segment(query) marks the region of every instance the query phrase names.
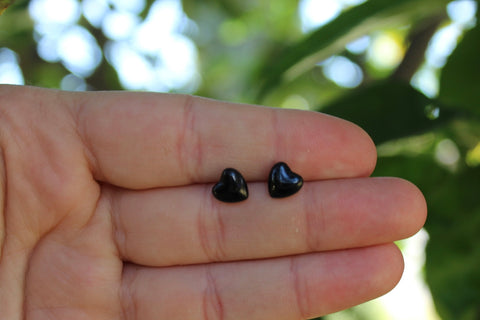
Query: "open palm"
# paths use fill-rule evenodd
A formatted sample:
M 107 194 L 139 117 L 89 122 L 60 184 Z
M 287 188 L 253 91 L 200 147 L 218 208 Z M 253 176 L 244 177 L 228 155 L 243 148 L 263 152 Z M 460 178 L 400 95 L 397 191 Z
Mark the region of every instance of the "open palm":
M 404 268 L 401 256 L 392 242 L 414 234 L 424 223 L 426 207 L 421 193 L 407 181 L 390 178 L 368 178 L 376 162 L 375 148 L 366 134 L 357 127 L 345 121 L 317 113 L 235 105 L 187 96 L 140 93 L 71 93 L 24 87 L 0 86 L 0 192 L 2 213 L 0 220 L 0 318 L 9 320 L 76 319 L 123 319 L 127 320 L 182 319 L 307 319 L 354 305 L 383 294 L 396 284 Z M 269 169 L 277 161 L 284 161 L 307 181 L 299 193 L 283 200 L 269 197 L 266 185 Z M 246 201 L 234 204 L 219 202 L 211 194 L 212 186 L 226 167 L 238 168 L 247 180 L 250 196 Z

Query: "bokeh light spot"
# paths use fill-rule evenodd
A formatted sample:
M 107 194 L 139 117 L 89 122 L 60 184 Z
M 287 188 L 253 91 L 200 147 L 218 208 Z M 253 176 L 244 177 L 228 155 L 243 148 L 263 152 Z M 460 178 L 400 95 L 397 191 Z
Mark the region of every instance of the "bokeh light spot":
M 339 86 L 347 88 L 352 88 L 356 87 L 362 83 L 363 77 L 363 72 L 359 66 L 348 59 L 344 57 L 340 56 L 335 56 L 324 62 L 323 67 L 324 73 L 326 77 L 335 83 Z
M 37 51 L 40 57 L 44 60 L 48 62 L 58 62 L 60 59 L 58 49 L 58 42 L 60 35 L 47 35 L 39 39 L 37 46 Z
M 366 1 L 367 0 L 301 0 L 298 7 L 301 23 L 302 31 L 308 32 L 324 25 L 331 21 L 341 14 L 342 11 L 347 8 L 358 5 Z
M 68 30 L 59 38 L 58 47 L 58 53 L 61 60 L 65 67 L 73 73 L 83 77 L 86 77 L 92 74 L 101 61 L 102 57 L 102 53 L 95 39 L 85 28 L 78 26 L 74 26 Z
M 439 89 L 439 80 L 435 69 L 425 66 L 424 66 L 418 70 L 413 77 L 411 81 L 412 85 L 428 97 L 432 98 L 438 95 Z
M 180 0 L 161 0 L 153 4 L 147 17 L 140 25 L 133 24 L 130 28 L 125 28 L 125 32 L 116 29 L 116 23 L 122 23 L 120 18 L 117 22 L 109 19 L 104 23 L 104 30 L 114 41 L 107 45 L 106 54 L 108 61 L 114 66 L 118 73 L 120 81 L 125 88 L 137 90 L 166 91 L 178 89 L 187 90 L 191 93 L 198 85 L 197 68 L 197 50 L 195 44 L 188 38 L 180 33 L 188 20 L 183 11 Z M 111 28 L 113 33 L 107 32 Z
M 360 54 L 365 52 L 369 47 L 371 43 L 371 40 L 369 36 L 363 36 L 346 45 L 346 49 L 351 52 L 355 54 Z
M 108 4 L 106 0 L 82 0 L 82 6 L 83 14 L 88 21 L 94 26 L 98 28 L 102 25 L 103 20 L 106 14 L 109 10 Z
M 102 28 L 103 31 L 106 36 L 111 39 L 116 40 L 126 39 L 132 35 L 139 21 L 138 16 L 134 14 L 127 12 L 115 11 L 107 13 L 103 21 Z
M 473 149 L 469 150 L 466 156 L 466 161 L 467 165 L 472 166 L 470 167 L 475 167 L 480 165 L 480 143 L 478 143 Z
M 460 153 L 456 144 L 452 140 L 448 139 L 444 139 L 437 144 L 435 151 L 435 158 L 439 164 L 454 170 L 460 158 Z
M 403 40 L 401 36 L 394 32 L 384 32 L 373 38 L 372 43 L 368 51 L 368 57 L 369 63 L 373 66 L 378 69 L 391 69 L 397 66 L 401 61 L 403 57 L 404 53 Z
M 302 29 L 304 32 L 308 32 L 325 24 L 329 22 L 335 18 L 340 14 L 342 10 L 342 6 L 340 2 L 336 0 L 302 0 L 299 4 L 299 12 L 302 24 Z
M 84 79 L 75 75 L 71 74 L 69 74 L 62 79 L 60 83 L 60 87 L 62 90 L 71 91 L 83 91 L 87 90 L 87 85 Z
M 430 42 L 429 46 L 426 52 L 426 57 L 427 63 L 431 66 L 438 68 L 442 67 L 446 62 L 448 57 L 453 51 L 457 45 L 458 39 L 462 33 L 462 29 L 458 25 L 450 24 L 436 32 L 436 33 L 432 38 Z
M 145 7 L 146 1 L 144 0 L 109 0 L 110 4 L 117 10 L 122 11 L 127 11 L 135 14 L 139 14 Z
M 299 95 L 295 94 L 288 96 L 283 102 L 281 106 L 283 108 L 288 109 L 309 110 L 310 106 L 307 100 L 303 97 Z
M 458 0 L 450 2 L 447 6 L 447 12 L 451 20 L 455 23 L 463 25 L 473 25 L 475 22 L 475 16 L 477 9 L 477 4 L 475 1 L 467 0 Z
M 18 58 L 15 52 L 9 49 L 5 48 L 0 48 L 0 84 L 11 84 L 22 85 L 24 84 L 24 80 L 21 69 L 18 64 Z
M 120 42 L 112 42 L 105 49 L 106 56 L 110 63 L 114 66 L 118 73 L 121 84 L 127 89 L 132 90 L 138 90 L 145 89 L 146 83 L 153 83 L 154 81 L 151 65 L 148 62 L 142 55 L 132 49 L 131 47 L 124 43 Z M 164 87 L 159 89 L 165 89 Z
M 76 22 L 80 16 L 80 9 L 78 1 L 74 0 L 32 0 L 29 4 L 29 11 L 30 15 L 36 23 L 48 25 L 68 25 Z
M 164 41 L 166 37 L 169 38 L 173 34 L 177 35 L 184 18 L 184 14 L 179 0 L 161 0 L 163 1 L 158 1 L 153 4 L 147 17 L 143 24 L 138 28 L 133 38 L 133 43 L 138 49 L 146 54 L 150 54 L 154 55 L 163 48 L 167 46 Z

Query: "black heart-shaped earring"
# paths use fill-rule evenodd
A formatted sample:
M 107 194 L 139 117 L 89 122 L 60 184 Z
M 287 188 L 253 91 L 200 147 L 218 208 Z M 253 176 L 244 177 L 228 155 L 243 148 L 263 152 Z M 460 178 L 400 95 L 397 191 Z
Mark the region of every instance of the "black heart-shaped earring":
M 270 172 L 268 183 L 268 187 L 269 191 L 271 197 L 276 198 L 282 198 L 290 196 L 296 193 L 302 188 L 303 184 L 303 178 L 296 173 L 292 172 L 288 165 L 283 162 L 279 162 L 273 166 Z
M 298 174 L 292 171 L 285 162 L 279 162 L 273 166 L 270 172 L 268 180 L 268 188 L 270 196 L 274 198 L 283 198 L 293 195 L 301 189 L 303 185 L 303 178 Z M 244 178 L 238 171 L 232 168 L 223 169 L 220 179 L 220 181 L 213 186 L 212 191 L 215 198 L 221 201 L 231 203 L 243 201 L 248 198 L 248 189 Z
M 231 168 L 226 168 L 228 169 L 224 169 L 221 175 L 220 181 L 213 186 L 212 191 L 215 198 L 221 201 L 230 203 L 239 202 L 248 199 L 248 190 L 246 182 L 242 175 L 236 170 Z

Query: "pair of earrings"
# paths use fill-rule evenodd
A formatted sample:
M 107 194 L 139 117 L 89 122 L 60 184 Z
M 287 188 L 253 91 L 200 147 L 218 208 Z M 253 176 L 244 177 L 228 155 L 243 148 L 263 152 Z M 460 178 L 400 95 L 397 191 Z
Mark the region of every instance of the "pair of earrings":
M 268 188 L 270 196 L 274 198 L 283 198 L 294 194 L 299 191 L 303 184 L 303 178 L 299 175 L 291 171 L 287 164 L 280 162 L 273 166 L 270 172 L 268 182 Z M 248 199 L 248 190 L 247 185 L 242 175 L 236 170 L 232 168 L 228 168 L 223 171 L 219 182 L 212 187 L 212 192 L 215 198 L 224 202 L 239 202 Z

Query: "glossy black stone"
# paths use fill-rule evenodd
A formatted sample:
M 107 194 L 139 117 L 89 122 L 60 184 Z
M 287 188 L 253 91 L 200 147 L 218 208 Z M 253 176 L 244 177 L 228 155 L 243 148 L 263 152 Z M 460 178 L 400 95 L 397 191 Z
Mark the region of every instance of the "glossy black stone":
M 223 171 L 219 182 L 213 186 L 212 191 L 215 198 L 221 201 L 230 203 L 242 201 L 248 199 L 248 190 L 247 185 L 242 175 L 236 170 L 231 168 L 228 168 Z
M 283 162 L 279 162 L 272 167 L 269 177 L 268 184 L 269 192 L 271 197 L 276 198 L 282 198 L 290 196 L 296 193 L 302 188 L 303 184 L 303 178 L 299 175 L 291 171 L 287 164 Z

